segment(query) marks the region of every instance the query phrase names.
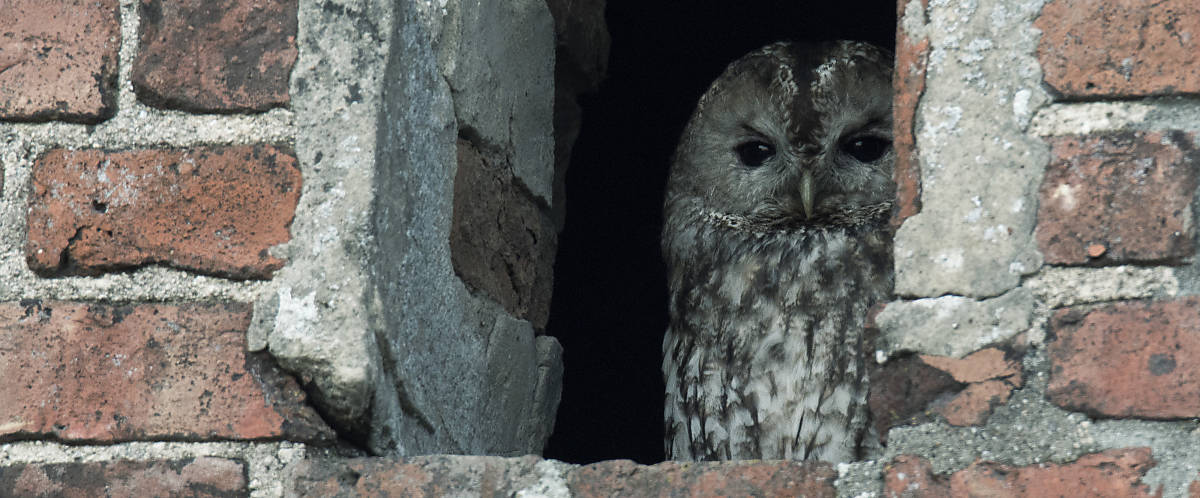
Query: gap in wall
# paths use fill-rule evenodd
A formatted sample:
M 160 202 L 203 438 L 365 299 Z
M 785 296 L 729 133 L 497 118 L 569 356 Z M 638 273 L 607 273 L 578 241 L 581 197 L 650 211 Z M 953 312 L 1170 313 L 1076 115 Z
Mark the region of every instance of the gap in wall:
M 663 191 L 673 147 L 699 96 L 729 62 L 760 46 L 779 40 L 864 40 L 894 50 L 896 6 L 893 0 L 668 2 L 662 1 L 608 0 L 607 21 L 612 38 L 609 73 L 598 94 L 583 97 L 583 125 L 566 178 L 566 221 L 555 266 L 555 285 L 548 330 L 564 347 L 564 386 L 555 429 L 544 456 L 573 463 L 587 463 L 611 459 L 631 459 L 647 465 L 663 460 L 661 342 L 667 323 L 667 293 L 664 268 L 659 249 Z

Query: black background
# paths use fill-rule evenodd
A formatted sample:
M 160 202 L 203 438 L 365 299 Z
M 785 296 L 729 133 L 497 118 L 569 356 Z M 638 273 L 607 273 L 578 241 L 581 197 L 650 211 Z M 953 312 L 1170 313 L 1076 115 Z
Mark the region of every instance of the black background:
M 608 76 L 598 94 L 583 97 L 583 124 L 566 179 L 566 221 L 555 266 L 555 285 L 548 331 L 564 345 L 564 389 L 555 429 L 544 456 L 579 464 L 624 457 L 647 465 L 663 460 L 661 342 L 667 323 L 667 291 L 659 244 L 663 192 L 671 152 L 698 98 L 729 62 L 758 47 L 777 40 L 864 40 L 893 49 L 897 8 L 894 0 L 800 1 L 649 1 L 609 0 L 606 20 L 612 39 Z

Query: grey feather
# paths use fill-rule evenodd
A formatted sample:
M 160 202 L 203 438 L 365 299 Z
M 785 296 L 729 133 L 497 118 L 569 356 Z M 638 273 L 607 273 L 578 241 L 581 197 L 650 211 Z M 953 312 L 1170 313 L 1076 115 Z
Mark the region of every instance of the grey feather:
M 663 251 L 668 265 L 671 322 L 664 341 L 666 451 L 669 458 L 684 460 L 773 459 L 849 461 L 857 457 L 867 428 L 867 385 L 863 327 L 868 308 L 889 297 L 892 289 L 891 235 L 887 222 L 893 199 L 891 135 L 891 55 L 873 46 L 852 41 L 810 45 L 777 42 L 734 61 L 702 97 L 683 134 L 672 163 L 665 204 Z

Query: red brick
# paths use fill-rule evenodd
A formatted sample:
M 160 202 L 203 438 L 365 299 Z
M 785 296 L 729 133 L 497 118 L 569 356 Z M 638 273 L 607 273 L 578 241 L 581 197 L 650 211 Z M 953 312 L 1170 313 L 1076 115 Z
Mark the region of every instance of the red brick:
M 1128 448 L 1086 455 L 1071 463 L 1061 464 L 1040 464 L 1018 467 L 986 461 L 977 461 L 966 468 L 945 477 L 934 474 L 928 461 L 918 456 L 901 455 L 885 468 L 885 483 L 884 496 L 889 498 L 912 497 L 991 497 L 996 498 L 1041 497 L 1122 497 L 1155 496 L 1147 485 L 1140 483 L 1146 472 L 1155 465 L 1149 448 Z
M 949 425 L 956 426 L 969 426 L 985 424 L 993 409 L 1007 402 L 1010 396 L 1014 386 L 1003 381 L 994 380 L 977 383 L 973 383 L 937 409 L 938 413 L 944 417 Z
M 1141 480 L 1147 471 L 1155 465 L 1148 448 L 1134 448 L 1107 451 L 1084 456 L 1070 464 L 1039 464 L 1022 467 L 1016 467 L 990 462 L 977 462 L 950 477 L 951 496 L 1026 497 L 1123 497 L 1155 496 L 1148 485 L 1142 484 Z
M 960 359 L 956 358 L 930 355 L 920 355 L 923 362 L 948 373 L 953 376 L 956 381 L 966 383 L 973 383 L 996 379 L 1020 377 L 1020 366 L 1014 359 L 1006 358 L 1005 352 L 996 348 L 988 348 L 975 352 Z
M 587 465 L 571 472 L 567 480 L 572 496 L 579 498 L 623 496 L 658 497 L 745 496 L 781 496 L 832 497 L 837 495 L 833 485 L 837 474 L 827 463 L 782 461 L 705 462 L 688 463 L 666 462 L 650 466 L 641 466 L 629 460 L 616 460 Z
M 993 408 L 1006 403 L 1013 389 L 1022 385 L 1022 378 L 1019 362 L 1013 358 L 1008 358 L 1005 352 L 996 348 L 987 348 L 971 354 L 961 359 L 921 354 L 920 359 L 926 364 L 948 373 L 958 382 L 968 383 L 967 387 L 944 403 L 935 407 L 935 411 L 943 416 L 949 424 L 957 426 L 980 425 L 985 423 Z
M 1046 4 L 1034 25 L 1042 31 L 1038 52 L 1046 83 L 1065 98 L 1130 97 L 1200 92 L 1200 4 L 1194 0 L 1164 0 L 1151 3 L 1135 0 L 1055 0 Z
M 1197 172 L 1200 168 L 1200 153 L 1194 146 L 1195 134 L 1172 131 L 1168 132 L 1125 132 L 1080 136 L 1057 137 L 1050 140 L 1052 157 L 1041 186 L 1036 238 L 1048 264 L 1106 264 L 1176 260 L 1193 254 L 1193 225 L 1190 221 L 1190 205 L 1197 186 Z
M 1098 416 L 1164 419 L 1200 417 L 1200 356 L 1200 297 L 1170 301 L 1118 303 L 1090 310 L 1079 308 L 1060 310 L 1052 318 L 1050 330 L 1055 339 L 1047 345 L 1052 365 L 1047 395 L 1051 402 L 1066 409 L 1081 411 Z
M 245 0 L 141 0 L 139 11 L 141 21 L 138 54 L 133 66 L 132 81 L 139 99 L 152 105 L 202 112 L 260 111 L 289 103 L 289 78 L 298 53 L 296 45 L 297 21 L 297 0 L 280 0 L 268 2 Z
M 265 354 L 247 354 L 245 333 L 251 319 L 251 306 L 242 304 L 155 304 L 121 305 L 29 301 L 20 303 L 0 303 L 0 392 L 0 439 L 55 437 L 63 441 L 84 442 L 172 439 L 190 440 L 283 438 L 304 441 L 327 441 L 333 434 L 305 402 L 305 395 L 291 378 L 281 373 Z
M 921 211 L 921 175 L 915 139 L 915 116 L 919 101 L 925 90 L 926 70 L 931 46 L 927 38 L 912 40 L 903 29 L 898 29 L 897 34 L 896 68 L 898 73 L 894 76 L 895 100 L 893 106 L 895 135 L 893 141 L 896 158 L 894 177 L 897 187 L 897 208 L 890 223 L 897 228 L 905 219 Z M 898 2 L 898 15 L 902 18 L 907 2 Z
M 29 211 L 26 258 L 30 268 L 44 275 L 96 274 L 107 271 L 159 263 L 193 271 L 234 278 L 268 278 L 285 262 L 268 254 L 269 247 L 289 241 L 289 228 L 300 193 L 301 177 L 292 153 L 270 146 L 204 147 L 190 150 L 156 149 L 113 152 L 98 150 L 70 151 L 56 148 L 37 160 L 33 173 L 33 194 Z
M 193 459 L 148 461 L 126 461 L 13 465 L 0 468 L 0 489 L 8 489 L 9 496 L 55 496 L 78 497 L 117 496 L 196 497 L 224 497 L 245 496 L 249 495 L 244 462 L 207 456 Z
M 0 18 L 0 120 L 60 120 L 76 122 L 95 123 L 112 116 L 115 110 L 120 24 L 117 0 L 5 0 Z
M 515 183 L 510 167 L 502 159 L 486 157 L 468 141 L 458 140 L 458 168 L 454 183 L 454 203 L 450 237 L 451 258 L 456 272 L 469 287 L 486 294 L 515 316 L 529 321 L 538 329 L 544 328 L 549 316 L 556 242 L 556 230 L 548 215 L 544 214 L 532 197 Z
M 882 442 L 886 443 L 888 431 L 892 427 L 922 423 L 932 420 L 931 407 L 936 408 L 938 401 L 950 394 L 959 392 L 965 387 L 962 383 L 955 381 L 951 375 L 924 362 L 916 354 L 892 359 L 881 366 L 871 361 L 868 403 L 873 422 Z
M 536 485 L 542 478 L 536 457 L 511 458 L 435 455 L 394 460 L 385 458 L 323 459 L 306 460 L 292 469 L 287 487 L 293 496 L 397 496 L 432 497 L 464 495 L 473 496 L 513 496 L 519 491 Z M 836 474 L 828 464 L 783 461 L 761 462 L 713 462 L 691 463 L 666 462 L 658 465 L 642 466 L 626 459 L 599 463 L 571 469 L 565 477 L 572 497 L 581 498 L 600 496 L 676 497 L 701 496 L 835 496 L 833 485 Z
M 299 497 L 356 496 L 438 497 L 449 496 L 512 496 L 539 480 L 540 476 L 535 466 L 540 459 L 533 456 L 510 458 L 478 456 L 432 455 L 399 459 L 377 458 L 329 459 L 308 459 L 292 468 L 288 480 L 286 495 Z
M 951 498 L 948 479 L 935 475 L 930 462 L 918 456 L 912 455 L 899 455 L 889 464 L 885 466 L 884 497 L 889 498 Z

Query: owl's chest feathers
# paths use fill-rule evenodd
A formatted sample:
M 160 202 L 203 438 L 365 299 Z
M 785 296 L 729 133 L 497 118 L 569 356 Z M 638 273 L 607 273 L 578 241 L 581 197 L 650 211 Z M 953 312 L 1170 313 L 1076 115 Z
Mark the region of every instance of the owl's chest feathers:
M 684 424 L 684 413 L 694 418 L 696 425 L 678 426 L 688 430 L 691 454 L 733 458 L 818 458 L 839 461 L 851 459 L 865 423 L 865 365 L 862 328 L 869 306 L 887 297 L 892 288 L 890 238 L 881 223 L 759 232 L 732 229 L 722 224 L 700 223 L 673 235 L 667 246 L 671 278 L 671 325 L 665 345 L 669 416 Z
M 811 338 L 812 329 L 831 319 L 844 327 L 861 321 L 870 305 L 891 292 L 891 236 L 878 224 L 822 227 L 760 232 L 732 229 L 723 225 L 709 222 L 700 224 L 687 245 L 692 250 L 671 259 L 672 327 L 706 347 L 720 347 L 744 354 L 753 353 L 752 349 L 772 348 L 774 340 L 806 340 L 802 333 Z

